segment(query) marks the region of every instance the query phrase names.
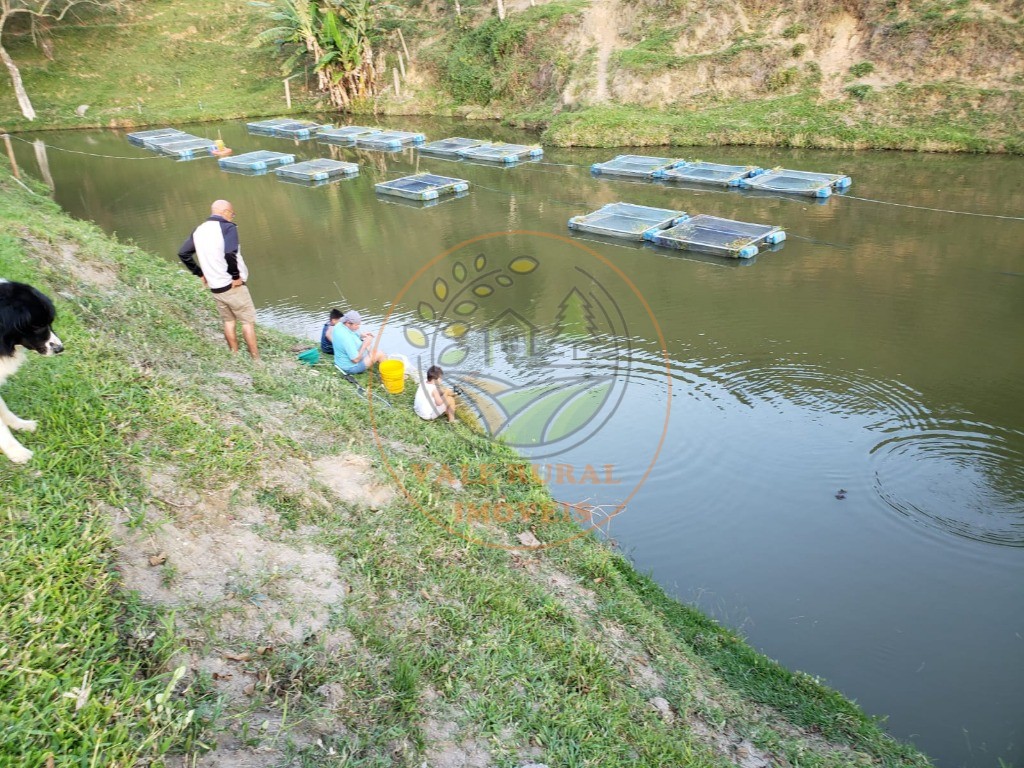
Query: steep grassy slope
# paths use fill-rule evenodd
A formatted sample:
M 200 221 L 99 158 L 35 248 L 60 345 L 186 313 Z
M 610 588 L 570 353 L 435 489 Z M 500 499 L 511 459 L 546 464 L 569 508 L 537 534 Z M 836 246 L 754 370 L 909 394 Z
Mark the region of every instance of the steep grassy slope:
M 52 360 L 33 357 L 3 391 L 16 413 L 41 419 L 38 432 L 20 436 L 37 455 L 24 467 L 0 459 L 0 765 L 309 766 L 600 765 L 606 768 L 672 765 L 706 768 L 763 765 L 925 768 L 928 761 L 911 747 L 891 740 L 853 704 L 807 675 L 785 669 L 691 607 L 675 602 L 610 546 L 586 536 L 547 550 L 512 550 L 527 523 L 459 522 L 453 507 L 549 500 L 512 450 L 459 425 L 425 423 L 413 414 L 411 386 L 385 410 L 379 388 L 369 404 L 327 364 L 314 369 L 295 363 L 295 340 L 261 328 L 262 364 L 227 354 L 209 296 L 186 271 L 103 235 L 94 225 L 68 218 L 43 193 L 18 186 L 0 159 L 0 274 L 37 285 L 56 299 L 65 354 Z M 490 467 L 491 474 L 456 487 L 437 478 L 475 464 Z M 532 521 L 542 541 L 566 540 L 575 523 Z M 472 544 L 486 527 L 487 538 L 511 549 Z

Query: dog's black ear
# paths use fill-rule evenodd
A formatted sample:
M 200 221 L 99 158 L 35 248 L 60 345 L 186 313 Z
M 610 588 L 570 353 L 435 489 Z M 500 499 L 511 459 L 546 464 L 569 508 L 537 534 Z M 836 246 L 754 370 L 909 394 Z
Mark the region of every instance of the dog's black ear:
M 22 342 L 22 334 L 30 328 L 51 325 L 55 319 L 56 313 L 53 303 L 47 296 L 32 286 L 23 283 L 7 282 L 0 282 L 0 357 L 9 356 L 14 353 L 15 346 Z

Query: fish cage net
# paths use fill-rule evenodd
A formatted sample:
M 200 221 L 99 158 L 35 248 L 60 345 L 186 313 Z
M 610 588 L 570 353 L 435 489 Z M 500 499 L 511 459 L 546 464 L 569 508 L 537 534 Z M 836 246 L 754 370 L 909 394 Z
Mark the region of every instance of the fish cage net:
M 378 193 L 393 195 L 412 200 L 431 200 L 445 194 L 450 194 L 469 191 L 469 182 L 465 180 L 426 173 L 422 173 L 376 184 L 375 189 Z
M 540 146 L 536 146 L 502 143 L 492 143 L 464 149 L 459 152 L 460 157 L 471 159 L 509 164 L 532 158 L 537 158 L 543 156 L 543 150 Z
M 359 164 L 324 158 L 281 166 L 275 169 L 275 173 L 279 176 L 284 176 L 303 181 L 319 181 L 357 175 L 359 171 Z
M 678 165 L 672 168 L 655 171 L 654 178 L 672 181 L 681 181 L 728 186 L 739 186 L 740 180 L 763 173 L 763 170 L 755 166 L 749 166 L 731 165 L 697 161 Z
M 262 150 L 247 153 L 232 157 L 219 158 L 218 163 L 221 168 L 249 171 L 262 171 L 274 166 L 290 164 L 295 162 L 295 157 L 291 154 Z
M 381 133 L 382 129 L 362 126 L 343 126 L 343 127 L 324 129 L 317 132 L 317 139 L 322 142 L 328 142 L 346 144 L 353 144 L 357 138 L 374 134 Z
M 461 191 L 427 200 L 418 200 L 401 197 L 378 192 L 376 196 L 379 202 L 387 204 L 396 204 L 404 207 L 421 209 L 434 207 L 441 204 L 467 197 L 470 193 L 467 191 Z
M 383 131 L 377 133 L 356 137 L 356 146 L 374 149 L 391 150 L 398 150 L 405 146 L 421 144 L 426 140 L 424 134 L 404 131 Z
M 746 188 L 818 197 L 828 197 L 835 191 L 840 191 L 849 187 L 852 181 L 850 177 L 840 174 L 831 174 L 808 172 L 785 169 L 774 169 L 761 174 L 741 181 L 741 186 Z
M 761 244 L 773 245 L 785 241 L 785 232 L 776 226 L 742 222 L 706 215 L 696 215 L 664 231 L 649 231 L 643 238 L 656 245 L 683 250 L 688 250 L 736 258 L 749 258 L 757 254 Z
M 429 153 L 444 156 L 457 156 L 461 150 L 480 146 L 486 143 L 485 141 L 460 137 L 451 137 L 445 139 L 427 143 L 419 147 L 419 152 L 424 153 Z
M 665 229 L 686 218 L 686 214 L 682 211 L 649 207 L 619 202 L 606 205 L 598 210 L 588 214 L 571 218 L 568 223 L 570 229 L 611 237 L 635 240 L 642 240 L 646 231 Z
M 272 135 L 277 127 L 296 122 L 291 118 L 276 118 L 259 121 L 248 122 L 246 125 L 248 131 L 254 133 Z
M 273 127 L 273 135 L 279 137 L 285 138 L 306 139 L 311 137 L 322 129 L 328 129 L 333 126 L 307 121 L 291 121 L 291 122 Z
M 200 155 L 209 155 L 217 146 L 215 142 L 208 139 L 193 137 L 184 138 L 179 141 L 161 144 L 157 149 L 160 153 L 185 159 Z
M 126 136 L 129 142 L 137 146 L 144 146 L 146 141 L 162 137 L 169 137 L 174 136 L 183 137 L 190 136 L 186 132 L 172 128 L 161 128 L 129 133 Z
M 154 151 L 160 151 L 161 146 L 192 140 L 200 141 L 203 138 L 187 133 L 180 133 L 176 134 L 166 134 L 145 139 L 143 145 L 147 149 Z
M 591 171 L 596 174 L 604 174 L 637 177 L 649 177 L 659 171 L 669 169 L 682 162 L 676 159 L 638 155 L 620 155 L 611 160 L 601 163 L 594 163 L 591 167 Z

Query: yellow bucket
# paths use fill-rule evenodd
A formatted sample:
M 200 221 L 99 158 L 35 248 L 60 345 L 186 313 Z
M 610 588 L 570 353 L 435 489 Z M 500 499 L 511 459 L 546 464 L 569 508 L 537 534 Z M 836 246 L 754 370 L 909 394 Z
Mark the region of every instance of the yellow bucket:
M 381 380 L 388 393 L 399 394 L 404 391 L 404 371 L 405 365 L 403 360 L 395 359 L 389 359 L 379 363 L 378 369 Z

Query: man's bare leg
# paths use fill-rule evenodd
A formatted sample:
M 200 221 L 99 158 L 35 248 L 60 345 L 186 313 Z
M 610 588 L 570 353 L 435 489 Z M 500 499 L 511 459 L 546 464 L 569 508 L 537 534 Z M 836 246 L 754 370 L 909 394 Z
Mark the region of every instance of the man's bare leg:
M 229 321 L 224 321 L 224 336 L 231 353 L 237 353 L 239 349 L 238 341 L 236 335 L 236 323 L 233 319 Z
M 253 360 L 260 360 L 257 342 L 255 327 L 254 323 L 242 323 L 242 331 L 243 337 L 250 355 Z

